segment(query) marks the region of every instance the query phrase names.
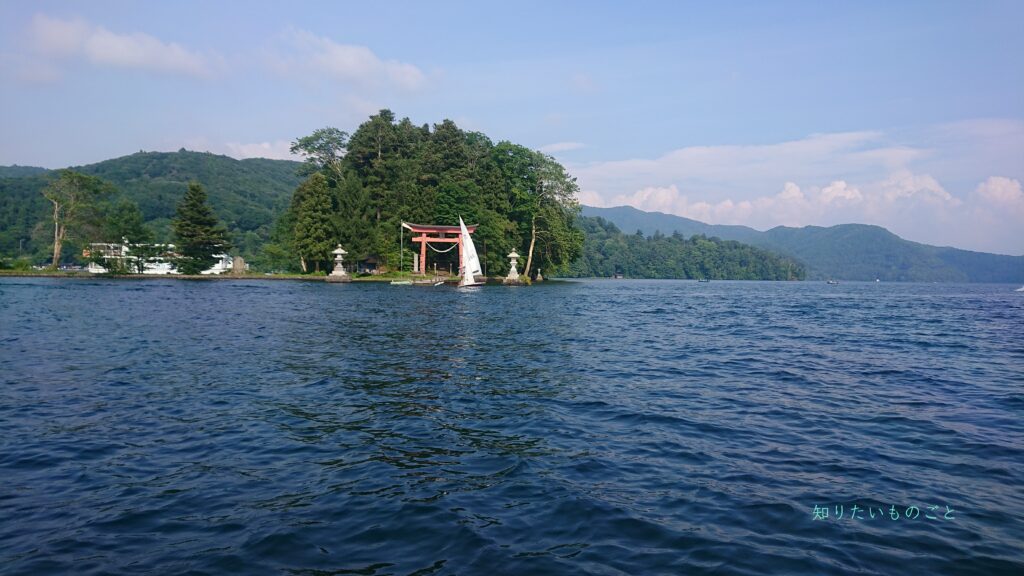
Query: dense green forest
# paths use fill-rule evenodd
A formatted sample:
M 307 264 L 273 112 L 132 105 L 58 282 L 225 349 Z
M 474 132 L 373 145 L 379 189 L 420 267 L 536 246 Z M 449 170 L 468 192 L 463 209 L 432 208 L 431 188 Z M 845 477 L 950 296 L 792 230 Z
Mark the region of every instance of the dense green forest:
M 480 225 L 474 237 L 486 271 L 497 272 L 507 267 L 506 254 L 514 248 L 524 254 L 531 269 L 564 270 L 580 253 L 584 238 L 574 223 L 578 212 L 575 179 L 550 157 L 509 142 L 494 143 L 482 133 L 465 131 L 449 120 L 433 125 L 416 125 L 383 109 L 360 126 L 351 136 L 336 129 L 325 129 L 295 141 L 295 151 L 305 157 L 306 163 L 257 159 L 240 161 L 203 152 L 141 153 L 72 169 L 111 183 L 115 192 L 103 198 L 97 214 L 113 214 L 126 201 L 137 205 L 156 242 L 171 241 L 170 221 L 190 181 L 202 184 L 219 219 L 227 225 L 230 245 L 259 269 L 285 271 L 325 267 L 335 244 L 341 241 L 354 261 L 373 256 L 383 267 L 398 269 L 400 253 L 405 255 L 404 270 L 411 270 L 413 250 L 401 232 L 400 222 L 456 225 L 460 216 L 468 223 Z M 52 242 L 50 206 L 41 191 L 57 178 L 57 171 L 10 169 L 20 177 L 0 178 L 0 254 L 9 258 L 22 256 L 37 264 L 46 260 Z M 116 241 L 120 239 L 70 234 L 64 248 L 64 261 L 78 260 L 82 248 L 88 241 Z M 443 264 L 453 256 L 430 256 Z
M 678 232 L 668 236 L 658 233 L 647 237 L 640 231 L 634 234 L 623 234 L 614 224 L 599 217 L 581 217 L 579 221 L 586 238 L 583 257 L 574 262 L 569 275 L 576 277 L 608 277 L 618 273 L 628 278 L 665 278 L 765 280 L 792 280 L 803 279 L 805 275 L 804 267 L 795 261 L 746 244 L 698 235 L 687 238 Z
M 226 156 L 181 150 L 177 152 L 142 152 L 85 166 L 73 167 L 75 171 L 99 177 L 113 185 L 115 193 L 105 200 L 111 210 L 122 201 L 128 201 L 138 205 L 157 242 L 169 242 L 173 239 L 170 226 L 177 204 L 185 194 L 189 182 L 201 182 L 209 192 L 210 201 L 219 218 L 228 228 L 232 245 L 237 246 L 237 252 L 250 258 L 257 255 L 270 236 L 275 222 L 288 205 L 293 191 L 302 179 L 296 172 L 302 165 L 298 162 L 262 159 L 235 160 Z M 0 172 L 0 255 L 10 258 L 24 256 L 34 261 L 45 260 L 52 241 L 51 224 L 47 224 L 51 209 L 41 190 L 57 177 L 57 172 L 28 167 L 8 167 Z M 116 241 L 120 238 L 72 238 L 64 251 L 67 259 L 73 259 L 81 249 L 80 244 L 87 240 Z
M 9 166 L 0 166 L 0 178 L 22 178 L 22 177 L 38 175 L 46 173 L 48 170 L 40 167 L 26 166 L 13 165 Z
M 258 261 L 276 270 L 328 265 L 332 245 L 338 240 L 355 259 L 374 257 L 382 267 L 395 271 L 403 254 L 402 270 L 411 271 L 414 252 L 402 232 L 401 222 L 458 226 L 459 218 L 478 227 L 474 237 L 485 269 L 493 274 L 507 270 L 507 254 L 514 249 L 524 255 L 523 273 L 531 275 L 539 268 L 555 273 L 565 270 L 580 254 L 584 238 L 575 224 L 578 211 L 576 180 L 549 156 L 509 142 L 493 143 L 485 134 L 462 130 L 449 119 L 433 125 L 415 125 L 407 118 L 398 121 L 392 112 L 384 109 L 359 126 L 351 136 L 334 128 L 325 128 L 296 141 L 292 150 L 306 157 L 306 173 L 313 174 L 295 193 Z M 430 253 L 431 262 L 451 260 L 455 253 L 446 256 Z
M 646 212 L 626 206 L 611 208 L 583 207 L 583 215 L 603 218 L 626 230 L 641 230 L 648 235 L 678 231 L 685 236 L 701 234 L 742 242 L 796 259 L 806 265 L 808 278 L 819 279 L 830 278 L 853 280 L 968 282 L 1024 282 L 1024 257 L 982 253 L 947 247 L 936 247 L 905 240 L 881 227 L 858 224 L 845 224 L 828 227 L 808 226 L 797 228 L 780 226 L 763 232 L 744 226 L 711 225 L 678 216 L 654 212 Z

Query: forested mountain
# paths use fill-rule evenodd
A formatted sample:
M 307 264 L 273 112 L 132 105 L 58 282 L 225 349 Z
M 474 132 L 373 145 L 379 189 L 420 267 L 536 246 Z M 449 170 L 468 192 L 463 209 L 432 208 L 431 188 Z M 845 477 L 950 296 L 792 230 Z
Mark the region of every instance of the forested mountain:
M 48 171 L 46 168 L 27 166 L 12 165 L 10 166 L 0 166 L 0 178 L 17 178 L 42 174 Z
M 603 208 L 583 207 L 582 215 L 603 217 L 628 231 L 642 230 L 646 234 L 681 232 L 684 236 L 697 234 L 744 242 L 794 258 L 806 265 L 808 277 L 814 279 L 831 278 L 852 280 L 917 281 L 992 282 L 1024 283 L 1024 256 L 1008 256 L 975 252 L 946 247 L 936 247 L 905 240 L 881 227 L 867 225 L 849 224 L 826 227 L 809 226 L 800 228 L 778 227 L 762 232 L 747 227 L 710 225 L 686 218 L 660 213 L 648 213 L 629 207 Z
M 40 174 L 21 177 L 0 178 L 0 257 L 14 257 L 22 255 L 45 255 L 47 242 L 53 239 L 43 234 L 32 234 L 50 214 L 49 205 L 41 193 L 49 180 Z
M 749 242 L 763 233 L 750 227 L 735 225 L 714 225 L 683 217 L 659 212 L 646 212 L 630 206 L 622 206 L 610 208 L 601 208 L 582 206 L 581 215 L 588 217 L 600 217 L 615 224 L 620 230 L 631 234 L 639 230 L 649 236 L 659 232 L 663 234 L 678 232 L 685 237 L 700 235 L 744 242 Z
M 581 217 L 579 222 L 585 233 L 584 256 L 574 261 L 569 274 L 576 277 L 609 277 L 617 273 L 629 278 L 731 279 L 744 280 L 792 280 L 803 279 L 805 275 L 803 266 L 793 260 L 740 242 L 696 235 L 688 237 L 678 232 L 668 235 L 658 233 L 648 236 L 638 233 L 624 234 L 613 224 L 599 217 Z
M 881 227 L 856 224 L 846 224 L 829 227 L 808 226 L 801 228 L 777 227 L 767 231 L 752 243 L 798 258 L 814 270 L 814 276 L 856 280 L 917 281 L 960 282 L 1024 282 L 1024 256 L 1006 256 L 930 246 L 905 240 Z
M 218 216 L 227 226 L 232 236 L 232 242 L 244 254 L 255 254 L 269 237 L 274 223 L 287 206 L 292 192 L 301 180 L 295 171 L 302 165 L 298 162 L 262 159 L 236 160 L 226 156 L 180 150 L 176 152 L 142 152 L 72 169 L 101 178 L 113 184 L 117 192 L 111 203 L 124 196 L 138 204 L 146 221 L 155 231 L 157 240 L 169 241 L 171 237 L 169 227 L 170 221 L 191 180 L 203 185 Z M 28 254 L 45 252 L 45 246 L 50 240 L 46 234 L 33 230 L 48 218 L 50 206 L 40 193 L 55 173 L 24 167 L 3 167 L 0 174 L 23 174 L 19 177 L 0 178 L 0 254 L 15 255 L 21 251 Z

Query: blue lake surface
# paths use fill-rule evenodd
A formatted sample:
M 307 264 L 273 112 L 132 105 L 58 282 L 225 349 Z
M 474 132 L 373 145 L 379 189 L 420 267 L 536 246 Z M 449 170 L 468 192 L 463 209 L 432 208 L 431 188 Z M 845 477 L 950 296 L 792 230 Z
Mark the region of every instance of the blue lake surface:
M 309 282 L 148 280 L 136 281 L 3 278 L 0 292 L 0 573 L 259 574 L 1024 574 L 1024 295 L 1005 285 L 607 281 L 548 283 L 528 288 L 451 289 Z

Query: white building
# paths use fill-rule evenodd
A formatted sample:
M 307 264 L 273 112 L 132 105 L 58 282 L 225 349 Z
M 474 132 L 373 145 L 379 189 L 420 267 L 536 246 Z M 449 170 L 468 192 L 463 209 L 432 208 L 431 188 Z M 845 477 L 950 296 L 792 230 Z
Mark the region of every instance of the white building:
M 137 252 L 142 251 L 148 254 L 156 253 L 158 255 L 148 257 L 143 268 L 143 274 L 152 275 L 179 274 L 174 265 L 174 260 L 178 255 L 174 252 L 175 246 L 171 244 L 134 245 L 125 243 L 91 243 L 88 250 L 83 251 L 84 257 L 97 256 L 104 262 L 118 262 L 131 273 L 136 273 L 139 257 L 131 252 L 134 246 Z M 210 268 L 201 272 L 202 275 L 221 274 L 232 270 L 233 258 L 226 254 L 218 254 L 216 263 Z M 110 271 L 98 261 L 91 260 L 86 269 L 90 273 L 102 274 Z

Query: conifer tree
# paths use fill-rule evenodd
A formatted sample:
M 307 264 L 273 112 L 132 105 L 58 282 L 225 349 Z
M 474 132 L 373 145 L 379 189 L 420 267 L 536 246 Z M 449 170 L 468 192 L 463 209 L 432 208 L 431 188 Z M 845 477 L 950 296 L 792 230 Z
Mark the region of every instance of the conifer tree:
M 297 207 L 295 226 L 295 246 L 305 268 L 309 263 L 314 263 L 315 271 L 319 272 L 321 263 L 329 260 L 336 236 L 332 220 L 332 206 L 327 179 L 323 173 L 317 172 L 301 185 L 295 195 L 301 199 Z
M 214 256 L 230 249 L 226 230 L 219 222 L 211 207 L 207 203 L 207 195 L 200 184 L 194 182 L 189 184 L 188 189 L 177 208 L 177 215 L 172 224 L 177 243 L 176 251 L 179 255 L 176 266 L 182 274 L 197 274 L 209 268 L 218 261 Z

